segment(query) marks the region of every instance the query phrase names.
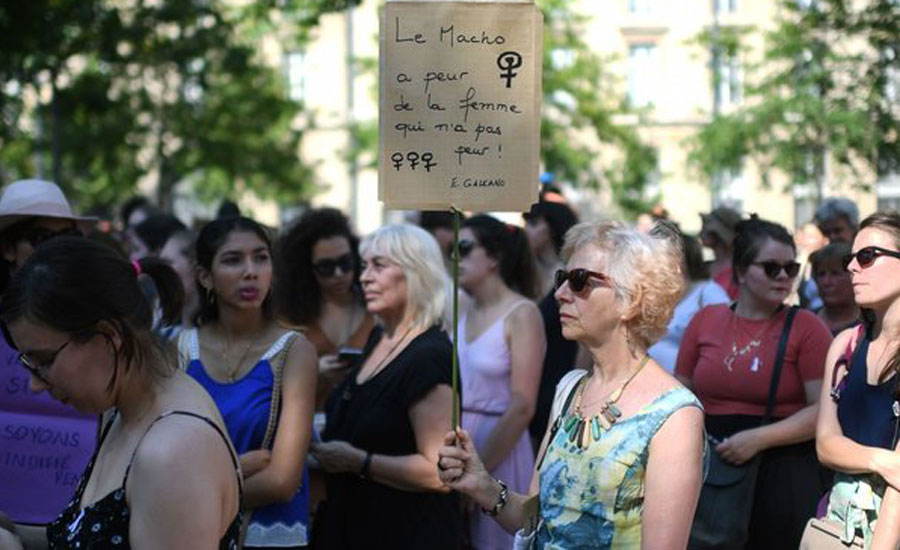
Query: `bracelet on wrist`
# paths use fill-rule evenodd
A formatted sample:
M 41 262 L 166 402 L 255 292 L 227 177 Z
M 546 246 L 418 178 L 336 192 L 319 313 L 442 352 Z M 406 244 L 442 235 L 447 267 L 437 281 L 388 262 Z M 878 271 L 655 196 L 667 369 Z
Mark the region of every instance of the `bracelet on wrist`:
M 359 472 L 359 476 L 364 479 L 370 479 L 370 470 L 372 458 L 372 452 L 367 452 Z
M 482 508 L 482 512 L 490 516 L 494 517 L 498 516 L 507 503 L 509 491 L 508 490 L 508 486 L 502 481 L 495 478 L 494 480 L 500 487 L 500 492 L 498 496 L 498 500 L 494 506 L 490 509 Z

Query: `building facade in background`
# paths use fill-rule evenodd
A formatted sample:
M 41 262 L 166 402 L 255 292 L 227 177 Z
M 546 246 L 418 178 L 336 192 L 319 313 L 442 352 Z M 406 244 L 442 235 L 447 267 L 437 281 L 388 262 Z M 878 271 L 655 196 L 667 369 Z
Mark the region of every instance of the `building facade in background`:
M 617 123 L 635 125 L 643 139 L 658 153 L 658 168 L 648 193 L 657 194 L 674 219 L 690 232 L 699 230 L 701 213 L 720 205 L 729 205 L 745 213 L 755 212 L 794 229 L 811 220 L 817 194 L 806 185 L 789 186 L 785 177 L 770 173 L 768 186 L 750 158 L 739 169 L 722 173 L 711 179 L 700 175 L 687 164 L 688 148 L 686 141 L 717 112 L 726 113 L 743 103 L 744 68 L 762 53 L 765 31 L 774 25 L 779 4 L 777 0 L 684 0 L 678 3 L 661 0 L 572 0 L 572 10 L 587 16 L 583 40 L 611 63 L 609 70 L 620 78 L 620 92 L 638 114 L 622 117 Z M 404 214 L 385 212 L 377 200 L 377 171 L 367 165 L 375 160 L 365 157 L 348 162 L 355 138 L 350 128 L 373 128 L 377 125 L 376 72 L 360 70 L 361 65 L 378 65 L 378 1 L 366 0 L 357 8 L 325 17 L 305 51 L 281 52 L 292 96 L 303 101 L 314 122 L 305 134 L 301 156 L 316 167 L 317 183 L 324 188 L 313 204 L 338 206 L 349 213 L 363 234 Z M 824 196 L 844 195 L 858 202 L 863 216 L 879 208 L 900 207 L 900 178 L 855 182 L 826 169 Z M 747 29 L 745 54 L 715 57 L 699 45 L 698 35 L 725 27 Z M 614 212 L 607 193 L 587 194 L 581 189 L 578 200 L 600 202 L 591 210 Z M 869 184 L 871 191 L 862 191 L 853 183 Z

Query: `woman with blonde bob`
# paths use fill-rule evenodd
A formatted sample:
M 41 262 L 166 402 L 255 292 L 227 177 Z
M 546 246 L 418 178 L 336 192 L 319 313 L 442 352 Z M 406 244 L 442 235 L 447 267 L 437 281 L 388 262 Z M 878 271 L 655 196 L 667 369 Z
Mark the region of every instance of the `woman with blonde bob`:
M 360 280 L 368 310 L 380 320 L 366 345 L 360 363 L 332 393 L 326 405 L 327 421 L 322 442 L 314 445 L 312 451 L 327 475 L 327 501 L 324 513 L 318 519 L 314 541 L 317 547 L 350 549 L 374 546 L 399 549 L 439 548 L 456 549 L 459 545 L 460 522 L 458 501 L 441 482 L 434 467 L 445 429 L 451 424 L 451 380 L 452 346 L 445 331 L 449 286 L 438 243 L 425 231 L 412 225 L 393 225 L 380 228 L 361 243 L 362 271 Z
M 674 233 L 666 226 L 657 224 L 648 236 L 614 223 L 581 223 L 568 231 L 563 252 L 567 267 L 555 275 L 563 335 L 588 347 L 594 363 L 588 371 L 569 372 L 558 385 L 549 428 L 542 445 L 529 495 L 538 497 L 537 523 L 529 517 L 530 497 L 510 492 L 503 481 L 490 477 L 465 430 L 446 433 L 437 468 L 446 485 L 469 496 L 510 532 L 526 527 L 518 536 L 536 536 L 537 548 L 685 548 L 701 484 L 703 447 L 703 412 L 697 399 L 645 353 L 647 349 L 663 332 L 684 287 L 680 252 Z

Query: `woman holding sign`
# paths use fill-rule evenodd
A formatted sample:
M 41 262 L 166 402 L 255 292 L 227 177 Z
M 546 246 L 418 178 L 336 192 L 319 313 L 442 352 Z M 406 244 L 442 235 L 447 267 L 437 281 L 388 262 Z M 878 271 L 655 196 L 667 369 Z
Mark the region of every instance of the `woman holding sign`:
M 528 493 L 510 491 L 505 481 L 492 477 L 467 430 L 446 433 L 438 464 L 441 479 L 451 488 L 466 494 L 510 533 L 524 527 L 526 536 L 535 536 L 538 548 L 614 548 L 683 549 L 686 545 L 702 478 L 703 436 L 703 412 L 697 399 L 645 353 L 648 347 L 663 333 L 683 287 L 680 252 L 673 236 L 657 228 L 648 236 L 612 223 L 581 223 L 568 232 L 563 254 L 567 259 L 566 270 L 557 271 L 557 296 L 564 336 L 588 347 L 595 362 L 588 372 L 575 370 L 561 380 L 554 403 L 552 425 L 545 436 Z M 539 497 L 536 509 L 528 496 Z
M 199 385 L 177 369 L 174 353 L 163 347 L 152 331 L 153 309 L 138 284 L 149 278 L 157 288 L 165 318 L 171 322 L 179 317 L 182 291 L 177 274 L 161 260 L 146 258 L 131 264 L 110 247 L 81 237 L 58 237 L 42 244 L 14 275 L 3 301 L 2 324 L 5 340 L 18 351 L 19 361 L 30 371 L 32 390 L 48 392 L 55 398 L 89 414 L 108 413 L 98 446 L 69 504 L 45 530 L 50 548 L 130 548 L 132 541 L 143 548 L 237 549 L 241 520 L 241 486 L 237 460 L 215 405 Z
M 313 444 L 312 454 L 328 473 L 326 507 L 316 519 L 315 547 L 327 549 L 383 548 L 400 549 L 458 549 L 460 530 L 458 499 L 442 484 L 434 467 L 445 430 L 451 425 L 451 377 L 452 347 L 445 330 L 449 286 L 437 241 L 422 229 L 407 224 L 382 227 L 361 243 L 363 266 L 361 281 L 368 311 L 377 316 L 380 323 L 364 347 L 362 360 L 331 395 L 326 406 L 327 420 L 322 443 Z

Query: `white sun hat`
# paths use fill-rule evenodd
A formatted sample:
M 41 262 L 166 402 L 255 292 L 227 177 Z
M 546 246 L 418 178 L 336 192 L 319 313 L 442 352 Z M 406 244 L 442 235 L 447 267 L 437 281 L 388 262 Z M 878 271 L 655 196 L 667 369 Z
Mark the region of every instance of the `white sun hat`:
M 46 217 L 73 220 L 82 232 L 87 232 L 98 219 L 94 217 L 83 217 L 74 215 L 70 205 L 60 188 L 54 183 L 47 181 L 35 179 L 27 179 L 13 182 L 4 188 L 0 200 L 0 232 L 20 221 L 34 217 Z

